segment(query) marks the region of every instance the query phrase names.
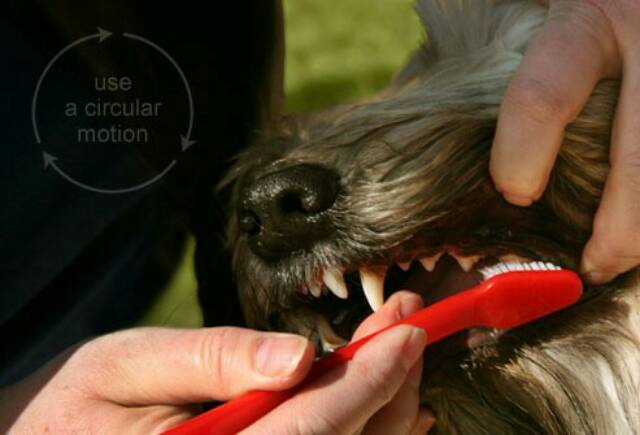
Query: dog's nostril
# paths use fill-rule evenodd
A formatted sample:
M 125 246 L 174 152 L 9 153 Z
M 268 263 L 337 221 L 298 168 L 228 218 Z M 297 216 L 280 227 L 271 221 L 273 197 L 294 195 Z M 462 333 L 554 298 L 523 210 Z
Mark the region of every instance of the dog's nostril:
M 307 164 L 302 164 L 280 170 L 257 179 L 243 189 L 238 217 L 240 230 L 249 236 L 252 248 L 255 252 L 264 257 L 280 257 L 295 251 L 306 248 L 326 236 L 331 230 L 329 218 L 323 213 L 331 209 L 339 193 L 339 179 L 336 173 L 324 167 Z
M 337 192 L 330 186 L 323 186 L 321 187 L 309 188 L 309 186 L 292 186 L 292 190 L 286 190 L 283 192 L 279 202 L 280 211 L 285 214 L 293 214 L 297 213 L 310 215 L 320 213 L 330 208 L 334 203 Z
M 251 211 L 240 212 L 239 219 L 239 226 L 240 230 L 250 235 L 254 235 L 259 233 L 261 225 L 259 218 Z
M 302 203 L 304 202 L 300 196 L 295 192 L 285 192 L 282 196 L 279 201 L 279 206 L 281 210 L 284 214 L 301 213 L 305 213 L 309 212 L 308 208 Z

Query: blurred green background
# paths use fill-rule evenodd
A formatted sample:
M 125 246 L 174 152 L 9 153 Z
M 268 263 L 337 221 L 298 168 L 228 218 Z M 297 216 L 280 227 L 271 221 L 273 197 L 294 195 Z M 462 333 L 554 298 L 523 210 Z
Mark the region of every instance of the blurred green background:
M 413 9 L 413 0 L 284 0 L 286 34 L 286 53 L 285 76 L 286 107 L 288 111 L 312 111 L 340 102 L 353 101 L 372 94 L 383 87 L 407 60 L 413 50 L 417 48 L 423 37 L 418 18 Z M 182 261 L 170 283 L 141 321 L 139 325 L 168 325 L 182 327 L 197 327 L 203 323 L 197 302 L 195 277 L 193 267 L 194 240 L 190 240 L 186 246 Z

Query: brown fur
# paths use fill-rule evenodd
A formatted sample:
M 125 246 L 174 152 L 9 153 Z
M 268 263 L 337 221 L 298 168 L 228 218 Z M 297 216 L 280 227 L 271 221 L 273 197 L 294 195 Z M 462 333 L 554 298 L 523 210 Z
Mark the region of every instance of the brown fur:
M 241 298 L 248 321 L 254 327 L 292 330 L 315 336 L 315 316 L 343 316 L 338 332 L 348 335 L 365 313 L 361 299 L 316 301 L 300 295 L 298 289 L 307 287 L 323 266 L 342 265 L 352 272 L 362 265 L 388 264 L 425 247 L 456 245 L 464 254 L 517 252 L 534 258 L 550 259 L 568 268 L 576 268 L 591 227 L 608 169 L 608 145 L 618 86 L 614 81 L 601 81 L 582 113 L 569 126 L 545 195 L 533 207 L 522 209 L 507 204 L 493 188 L 488 172 L 489 153 L 501 98 L 532 37 L 544 20 L 545 10 L 533 1 L 445 0 L 419 0 L 417 8 L 427 31 L 427 41 L 385 91 L 365 102 L 287 120 L 277 137 L 268 137 L 242 155 L 226 183 L 234 183 L 235 199 L 244 184 L 263 175 L 297 163 L 320 163 L 340 173 L 342 190 L 329 214 L 335 230 L 333 237 L 278 263 L 266 263 L 251 253 L 232 218 L 229 236 Z M 583 301 L 574 308 L 502 335 L 497 343 L 468 351 L 450 351 L 446 342 L 434 348 L 427 357 L 423 396 L 438 414 L 435 433 L 486 434 L 532 433 L 619 434 L 640 432 L 640 319 L 640 286 L 633 272 L 609 286 L 589 289 Z

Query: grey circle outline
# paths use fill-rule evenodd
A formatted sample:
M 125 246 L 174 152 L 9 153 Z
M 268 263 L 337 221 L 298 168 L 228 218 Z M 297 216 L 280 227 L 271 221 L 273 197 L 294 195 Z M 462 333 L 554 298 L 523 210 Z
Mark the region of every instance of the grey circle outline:
M 113 33 L 97 26 L 98 33 L 79 38 L 61 49 L 49 62 L 39 77 L 32 99 L 31 110 L 31 121 L 35 139 L 38 144 L 42 143 L 37 124 L 37 99 L 44 79 L 51 68 L 60 57 L 72 48 L 92 39 L 98 38 L 98 43 L 102 43 L 106 39 L 110 37 Z M 118 194 L 129 193 L 146 187 L 156 182 L 170 171 L 176 163 L 176 160 L 171 161 L 163 171 L 143 183 L 128 188 L 112 189 L 96 188 L 76 180 L 64 172 L 55 162 L 58 158 L 42 150 L 45 171 L 50 166 L 61 176 L 71 183 L 83 189 L 98 193 L 109 194 Z M 180 135 L 181 149 L 183 153 L 196 142 L 190 139 L 194 120 L 194 105 L 190 86 L 184 73 L 175 60 L 163 49 L 156 44 L 140 36 L 129 33 L 123 33 L 124 37 L 140 41 L 154 48 L 167 58 L 178 72 L 186 89 L 189 103 L 189 125 L 185 135 Z
M 188 129 L 185 135 L 181 137 L 181 142 L 182 150 L 184 151 L 194 143 L 190 140 L 194 119 L 194 103 L 189 83 L 184 73 L 176 61 L 166 51 L 156 44 L 144 37 L 126 32 L 123 32 L 124 37 L 140 41 L 152 47 L 164 55 L 172 64 L 180 76 L 184 84 L 186 90 L 189 103 L 189 108 L 190 112 Z

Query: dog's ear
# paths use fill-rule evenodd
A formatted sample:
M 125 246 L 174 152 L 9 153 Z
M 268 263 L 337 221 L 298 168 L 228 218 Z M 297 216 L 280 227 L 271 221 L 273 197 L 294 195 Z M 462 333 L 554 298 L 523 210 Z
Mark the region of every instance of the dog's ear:
M 416 0 L 416 10 L 425 29 L 425 41 L 405 68 L 395 77 L 394 84 L 401 84 L 414 78 L 427 75 L 432 66 L 442 59 L 467 58 L 488 50 L 504 50 L 522 54 L 535 31 L 543 24 L 547 9 L 534 0 Z

